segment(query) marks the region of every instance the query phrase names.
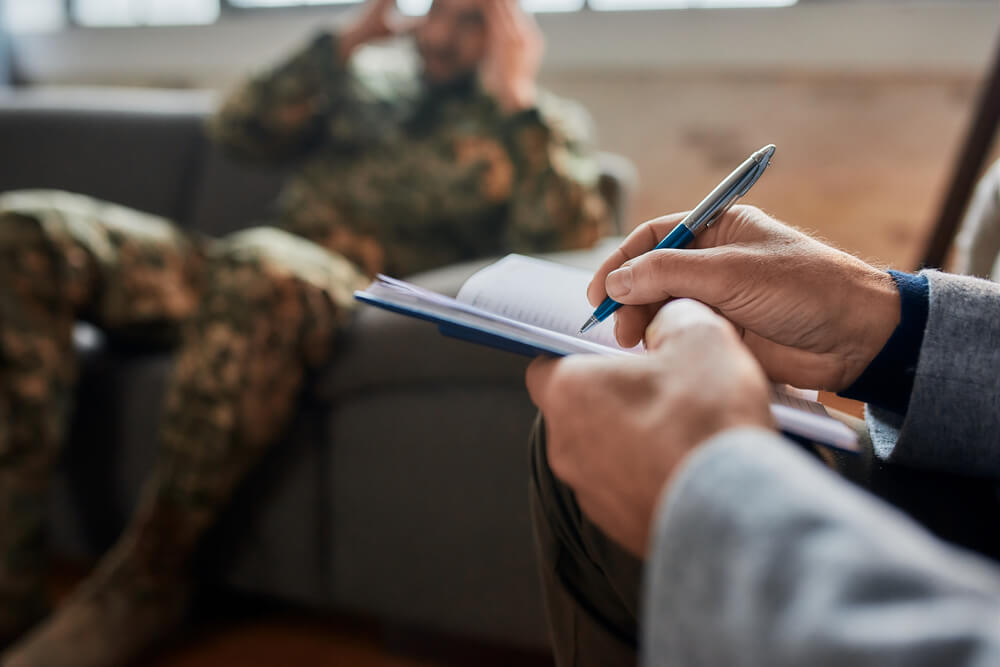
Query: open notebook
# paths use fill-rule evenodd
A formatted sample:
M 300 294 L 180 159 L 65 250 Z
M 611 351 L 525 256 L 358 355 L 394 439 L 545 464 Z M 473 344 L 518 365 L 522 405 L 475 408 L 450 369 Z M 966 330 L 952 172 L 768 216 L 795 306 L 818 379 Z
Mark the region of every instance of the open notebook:
M 518 255 L 510 255 L 471 276 L 454 299 L 403 281 L 381 275 L 365 290 L 354 293 L 358 300 L 392 311 L 436 323 L 443 334 L 529 356 L 544 354 L 561 356 L 580 353 L 611 355 L 635 355 L 644 353 L 642 346 L 624 350 L 616 341 L 610 321 L 583 335 L 575 333 L 593 311 L 584 294 L 592 274 L 585 270 Z M 815 401 L 815 393 L 776 387 L 772 402 L 772 412 L 781 429 L 790 436 L 849 451 L 858 451 L 857 438 L 853 430 L 829 416 L 824 407 Z

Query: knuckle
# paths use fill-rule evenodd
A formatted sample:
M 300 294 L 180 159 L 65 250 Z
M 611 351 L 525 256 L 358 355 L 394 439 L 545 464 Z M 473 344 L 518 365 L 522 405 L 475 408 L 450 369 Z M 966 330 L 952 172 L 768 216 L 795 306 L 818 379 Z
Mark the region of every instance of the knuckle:
M 631 261 L 631 265 L 633 273 L 633 290 L 641 290 L 643 294 L 653 297 L 666 296 L 668 292 L 665 282 L 670 274 L 670 254 L 660 251 L 653 251 Z
M 574 468 L 573 457 L 566 452 L 566 447 L 563 446 L 564 438 L 555 437 L 550 439 L 548 443 L 547 453 L 549 468 L 557 478 L 567 483 L 571 482 L 573 478 Z
M 747 217 L 758 217 L 765 214 L 759 207 L 747 204 L 738 204 L 731 208 L 732 212 L 740 216 Z

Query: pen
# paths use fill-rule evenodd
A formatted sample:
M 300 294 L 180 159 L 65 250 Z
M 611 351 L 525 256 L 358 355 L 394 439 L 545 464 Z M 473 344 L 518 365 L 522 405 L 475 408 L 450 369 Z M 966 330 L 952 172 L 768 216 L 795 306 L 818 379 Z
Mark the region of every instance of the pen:
M 754 153 L 726 178 L 701 202 L 664 238 L 653 249 L 678 249 L 686 247 L 700 231 L 707 228 L 752 187 L 760 177 L 769 164 L 776 147 L 771 143 Z M 621 304 L 608 297 L 595 310 L 593 314 L 579 330 L 579 334 L 584 334 L 620 308 Z

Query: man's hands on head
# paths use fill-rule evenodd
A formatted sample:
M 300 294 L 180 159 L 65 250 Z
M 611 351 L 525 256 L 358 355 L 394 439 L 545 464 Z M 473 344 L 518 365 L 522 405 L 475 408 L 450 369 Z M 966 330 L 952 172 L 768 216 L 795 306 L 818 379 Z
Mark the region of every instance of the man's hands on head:
M 744 340 L 772 380 L 802 387 L 839 391 L 848 387 L 878 354 L 899 322 L 900 306 L 898 291 L 890 275 L 848 254 L 827 246 L 777 221 L 753 207 L 736 206 L 695 239 L 691 249 L 650 251 L 683 217 L 683 213 L 656 219 L 640 225 L 602 265 L 588 288 L 588 298 L 595 306 L 607 295 L 626 305 L 616 312 L 616 336 L 625 347 L 636 344 L 663 303 L 673 298 L 690 297 L 709 305 L 737 326 Z
M 515 0 L 488 0 L 483 4 L 488 36 L 488 53 L 481 67 L 481 80 L 484 89 L 495 97 L 503 110 L 512 113 L 530 108 L 536 103 L 536 79 L 544 48 L 544 41 L 540 30 L 532 17 L 524 12 Z
M 642 559 L 646 552 L 650 522 L 661 492 L 684 457 L 701 442 L 729 428 L 741 426 L 771 427 L 768 384 L 763 372 L 730 324 L 703 305 L 690 300 L 677 300 L 663 307 L 650 326 L 646 338 L 650 354 L 631 358 L 576 355 L 559 360 L 536 359 L 527 370 L 527 385 L 532 399 L 546 418 L 548 459 L 553 473 L 573 489 L 582 510 L 606 533 Z
M 353 53 L 360 47 L 370 42 L 393 37 L 407 32 L 416 25 L 415 21 L 406 19 L 398 14 L 395 0 L 369 0 L 361 9 L 358 18 L 341 33 L 339 55 L 341 62 L 347 62 Z

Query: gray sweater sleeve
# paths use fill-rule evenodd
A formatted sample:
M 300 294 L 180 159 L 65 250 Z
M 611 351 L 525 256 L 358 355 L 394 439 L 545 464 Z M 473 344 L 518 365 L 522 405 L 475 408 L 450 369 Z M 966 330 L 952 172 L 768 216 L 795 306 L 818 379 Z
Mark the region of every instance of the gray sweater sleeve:
M 892 462 L 964 473 L 987 475 L 1000 478 L 1000 284 L 929 271 L 930 299 L 928 318 L 906 418 L 870 407 L 867 415 L 876 455 Z
M 645 572 L 642 650 L 643 665 L 879 666 L 894 665 L 986 666 L 1000 664 L 1000 573 L 987 561 L 937 541 L 902 514 L 838 478 L 795 447 L 767 430 L 731 430 L 706 443 L 687 460 L 662 500 L 653 528 L 653 539 Z

